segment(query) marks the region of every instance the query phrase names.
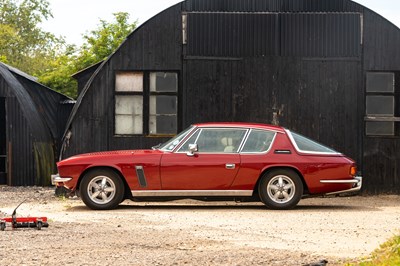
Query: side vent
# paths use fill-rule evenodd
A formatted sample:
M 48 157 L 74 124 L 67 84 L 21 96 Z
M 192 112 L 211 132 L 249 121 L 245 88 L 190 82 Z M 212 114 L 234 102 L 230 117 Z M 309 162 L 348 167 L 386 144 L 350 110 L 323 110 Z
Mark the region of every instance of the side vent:
M 135 166 L 136 170 L 136 172 L 138 179 L 140 187 L 147 187 L 146 177 L 145 176 L 144 171 L 142 166 Z

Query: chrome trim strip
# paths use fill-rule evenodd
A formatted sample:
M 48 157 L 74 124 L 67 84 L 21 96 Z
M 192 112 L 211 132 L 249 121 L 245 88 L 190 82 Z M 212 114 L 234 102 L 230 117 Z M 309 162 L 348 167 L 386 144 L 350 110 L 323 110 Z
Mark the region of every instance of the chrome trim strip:
M 54 174 L 56 175 L 51 175 L 51 181 L 52 185 L 57 185 L 59 183 L 64 183 L 69 181 L 73 179 L 70 177 L 60 177 L 60 175 L 58 174 Z
M 353 183 L 357 183 L 360 181 L 356 179 L 352 179 L 350 180 L 320 180 L 320 183 L 324 183 L 337 184 L 342 184 Z
M 241 153 L 240 152 L 242 149 L 249 136 L 252 129 L 248 128 L 246 128 L 246 132 L 241 141 L 240 145 L 238 146 L 237 153 Z
M 327 193 L 324 194 L 325 196 L 338 195 L 338 194 L 351 193 L 360 191 L 362 186 L 362 178 L 361 176 L 357 176 L 353 179 L 357 181 L 356 185 L 352 188 L 350 189 L 339 191 Z
M 181 197 L 188 197 L 193 196 L 191 197 L 214 196 L 253 196 L 253 190 L 132 190 L 131 192 L 133 197 L 169 197 L 167 196 L 174 197 L 174 196 Z

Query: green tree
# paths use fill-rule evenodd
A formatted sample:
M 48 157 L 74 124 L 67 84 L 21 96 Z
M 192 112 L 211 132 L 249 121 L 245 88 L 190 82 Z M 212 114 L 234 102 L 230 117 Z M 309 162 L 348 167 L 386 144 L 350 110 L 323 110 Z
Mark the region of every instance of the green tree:
M 48 32 L 44 31 L 39 27 L 40 23 L 52 16 L 48 1 L 44 0 L 1 0 L 0 9 L 0 56 L 1 60 L 25 72 L 33 74 L 42 69 L 46 61 L 57 55 L 58 49 L 64 44 L 64 40 Z
M 84 43 L 79 49 L 74 46 L 67 46 L 64 53 L 55 58 L 53 61 L 48 63 L 48 66 L 45 70 L 38 74 L 40 82 L 58 91 L 75 98 L 77 85 L 75 80 L 70 76 L 75 73 L 107 58 L 113 53 L 126 38 L 129 33 L 135 29 L 137 25 L 137 21 L 130 23 L 129 20 L 129 14 L 124 12 L 112 14 L 114 15 L 114 21 L 108 22 L 104 20 L 100 20 L 100 23 L 97 29 L 91 31 L 83 36 L 84 40 Z
M 78 57 L 78 68 L 83 69 L 105 59 L 113 53 L 121 44 L 125 40 L 129 33 L 133 31 L 137 26 L 137 21 L 130 23 L 129 20 L 129 14 L 125 12 L 121 12 L 117 13 L 114 13 L 114 21 L 108 22 L 104 20 L 100 20 L 100 23 L 97 29 L 91 31 L 83 35 L 85 41 L 80 50 L 80 53 Z

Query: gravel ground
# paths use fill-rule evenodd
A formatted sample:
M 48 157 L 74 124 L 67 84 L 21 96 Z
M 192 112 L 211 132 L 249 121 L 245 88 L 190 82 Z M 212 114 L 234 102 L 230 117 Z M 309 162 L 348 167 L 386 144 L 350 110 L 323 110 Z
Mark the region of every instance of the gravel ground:
M 136 203 L 126 200 L 117 210 L 107 211 L 94 211 L 87 209 L 80 199 L 63 199 L 55 197 L 53 189 L 36 187 L 22 188 L 0 187 L 0 217 L 9 216 L 17 204 L 26 199 L 25 203 L 20 206 L 17 213 L 24 216 L 48 216 L 50 226 L 41 230 L 27 229 L 12 230 L 9 226 L 4 232 L 0 232 L 0 265 L 103 265 L 301 265 L 315 262 L 325 259 L 329 261 L 328 265 L 337 265 L 366 256 L 400 229 L 400 196 L 349 197 L 335 198 L 319 198 L 302 200 L 296 209 L 288 211 L 272 211 L 257 203 L 238 203 L 230 202 L 208 203 L 186 200 L 163 203 Z

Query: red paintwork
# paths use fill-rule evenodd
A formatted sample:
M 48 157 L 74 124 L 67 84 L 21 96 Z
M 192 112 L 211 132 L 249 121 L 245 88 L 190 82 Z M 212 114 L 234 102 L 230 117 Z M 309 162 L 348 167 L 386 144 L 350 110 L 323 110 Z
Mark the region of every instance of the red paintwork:
M 213 154 L 197 153 L 192 158 L 184 153 L 166 152 L 158 150 L 137 150 L 102 152 L 77 155 L 57 163 L 60 177 L 72 177 L 72 180 L 63 185 L 74 191 L 78 188 L 78 181 L 86 170 L 96 167 L 107 167 L 112 168 L 121 173 L 131 190 L 222 190 L 253 190 L 262 173 L 266 170 L 275 167 L 287 167 L 296 170 L 303 178 L 311 194 L 319 194 L 343 190 L 352 188 L 352 184 L 322 184 L 319 180 L 328 179 L 352 179 L 350 168 L 355 165 L 354 161 L 341 154 L 329 155 L 301 154 L 296 150 L 282 127 L 261 124 L 239 123 L 207 123 L 194 125 L 198 127 L 239 127 L 265 129 L 277 132 L 274 142 L 268 153 L 264 154 Z M 142 166 L 146 175 L 147 187 L 140 187 L 135 168 L 136 164 Z M 290 150 L 292 154 L 275 154 L 273 150 Z M 224 167 L 226 163 L 236 164 L 235 170 L 228 170 Z
M 35 223 L 39 221 L 46 223 L 47 221 L 47 217 L 19 217 L 14 220 L 18 223 Z M 1 218 L 1 220 L 8 223 L 12 223 L 13 222 L 13 218 L 9 217 L 5 218 Z

